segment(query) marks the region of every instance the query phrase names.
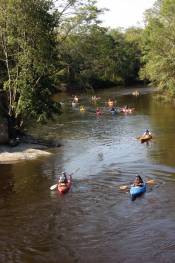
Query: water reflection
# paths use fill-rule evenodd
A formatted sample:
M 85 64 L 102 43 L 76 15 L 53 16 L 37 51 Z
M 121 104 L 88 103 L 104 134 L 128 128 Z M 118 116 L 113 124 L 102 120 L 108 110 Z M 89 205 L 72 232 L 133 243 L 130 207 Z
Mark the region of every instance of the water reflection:
M 14 188 L 14 181 L 12 169 L 12 165 L 2 164 L 4 165 L 0 165 L 1 174 L 0 187 L 0 197 L 1 201 L 7 198 L 9 198 L 10 195 L 13 194 Z

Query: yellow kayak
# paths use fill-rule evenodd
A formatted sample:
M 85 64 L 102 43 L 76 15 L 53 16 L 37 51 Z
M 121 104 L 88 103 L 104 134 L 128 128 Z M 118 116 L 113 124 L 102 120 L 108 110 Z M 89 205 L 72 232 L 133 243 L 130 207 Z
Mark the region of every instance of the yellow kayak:
M 143 143 L 150 140 L 151 138 L 152 140 L 152 135 L 144 135 L 146 136 L 142 136 L 138 139 L 140 139 L 141 143 Z
M 80 112 L 84 112 L 85 111 L 85 107 L 84 106 L 80 106 Z

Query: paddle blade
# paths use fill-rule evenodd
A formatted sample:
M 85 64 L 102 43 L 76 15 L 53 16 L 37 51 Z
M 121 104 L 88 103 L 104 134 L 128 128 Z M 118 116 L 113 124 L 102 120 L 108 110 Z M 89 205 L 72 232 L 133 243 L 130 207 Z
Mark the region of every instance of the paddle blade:
M 122 190 L 127 190 L 128 188 L 128 186 L 126 185 L 121 186 L 119 187 L 121 191 Z
M 146 183 L 151 185 L 155 184 L 155 182 L 152 178 L 150 181 L 149 179 Z
M 57 184 L 53 185 L 50 187 L 50 190 L 53 190 L 57 188 Z

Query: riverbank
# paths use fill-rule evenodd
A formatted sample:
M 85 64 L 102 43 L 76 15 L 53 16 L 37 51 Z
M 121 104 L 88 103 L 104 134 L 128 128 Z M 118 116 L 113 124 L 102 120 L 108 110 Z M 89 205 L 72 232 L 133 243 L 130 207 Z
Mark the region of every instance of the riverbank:
M 5 146 L 0 146 L 0 164 L 7 163 L 14 163 L 26 160 L 32 160 L 36 159 L 40 157 L 46 157 L 52 155 L 52 153 L 48 151 L 46 151 L 47 147 L 38 145 L 28 144 L 21 144 L 15 147 Z

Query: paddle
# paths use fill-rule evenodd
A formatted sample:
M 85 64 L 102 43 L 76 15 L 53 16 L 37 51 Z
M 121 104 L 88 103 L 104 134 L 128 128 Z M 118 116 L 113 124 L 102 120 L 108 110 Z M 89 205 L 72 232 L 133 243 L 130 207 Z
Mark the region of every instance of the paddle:
M 146 182 L 146 183 L 151 185 L 155 184 L 155 181 L 152 179 L 151 179 Z
M 50 189 L 51 190 L 52 190 L 56 189 L 58 184 L 55 184 L 51 186 Z M 71 176 L 81 168 L 77 168 L 76 170 L 72 172 L 69 176 Z
M 125 190 L 129 189 L 129 186 L 125 185 L 121 186 L 118 188 L 121 190 Z
M 53 184 L 50 188 L 50 190 L 52 190 L 56 189 L 57 185 L 56 183 L 54 186 Z
M 122 190 L 127 190 L 131 187 L 127 185 L 122 185 L 124 186 L 120 186 L 119 189 Z M 153 185 L 155 184 L 155 181 L 152 179 L 151 179 L 147 181 L 146 184 Z

